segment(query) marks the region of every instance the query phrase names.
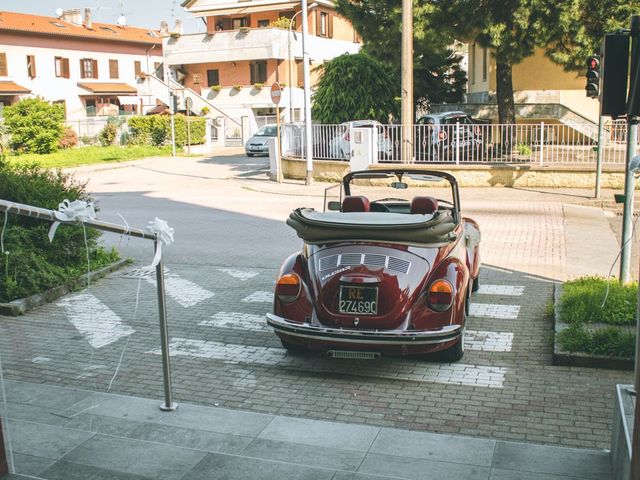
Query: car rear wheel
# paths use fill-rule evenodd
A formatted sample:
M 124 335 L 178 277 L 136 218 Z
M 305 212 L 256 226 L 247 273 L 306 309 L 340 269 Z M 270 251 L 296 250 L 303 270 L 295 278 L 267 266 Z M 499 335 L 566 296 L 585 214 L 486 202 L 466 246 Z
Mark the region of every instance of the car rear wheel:
M 295 344 L 293 344 L 282 339 L 281 338 L 281 343 L 284 349 L 286 349 L 289 354 L 294 355 L 300 355 L 304 354 L 307 350 L 305 348 Z
M 440 358 L 443 362 L 448 363 L 453 363 L 459 361 L 463 357 L 465 349 L 465 328 L 463 327 L 459 341 L 453 346 L 441 352 Z

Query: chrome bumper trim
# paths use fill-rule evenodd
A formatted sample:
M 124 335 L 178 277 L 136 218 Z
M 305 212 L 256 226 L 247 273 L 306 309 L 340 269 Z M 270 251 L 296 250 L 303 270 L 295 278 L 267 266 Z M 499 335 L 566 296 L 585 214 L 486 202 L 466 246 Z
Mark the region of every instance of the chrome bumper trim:
M 378 331 L 318 327 L 307 324 L 297 324 L 289 322 L 282 317 L 269 313 L 266 314 L 267 322 L 276 332 L 291 336 L 344 343 L 360 343 L 372 345 L 418 345 L 442 343 L 458 339 L 463 329 L 460 325 L 449 325 L 435 331 L 390 331 L 386 330 Z

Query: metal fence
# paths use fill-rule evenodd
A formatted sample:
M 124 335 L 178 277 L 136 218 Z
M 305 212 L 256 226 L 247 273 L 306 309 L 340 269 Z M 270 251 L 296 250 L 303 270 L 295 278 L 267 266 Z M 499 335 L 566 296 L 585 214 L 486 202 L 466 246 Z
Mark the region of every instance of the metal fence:
M 557 164 L 595 164 L 598 144 L 598 126 L 593 124 L 550 124 L 542 122 L 522 124 L 482 124 L 478 123 L 426 124 L 413 126 L 413 159 L 408 159 L 408 163 L 451 163 L 456 164 L 473 163 L 477 164 L 488 163 L 532 164 L 542 165 Z M 351 153 L 351 130 L 347 124 L 324 125 L 314 124 L 312 128 L 313 158 L 321 160 L 349 160 Z M 377 152 L 377 162 L 398 163 L 404 161 L 401 157 L 401 125 L 389 125 L 375 124 L 367 127 L 374 129 L 374 148 Z M 603 163 L 610 165 L 624 165 L 626 157 L 626 146 L 627 128 L 625 122 L 612 122 L 605 125 L 602 152 Z M 286 124 L 283 130 L 283 155 L 300 158 L 304 157 L 305 144 L 303 124 Z
M 77 120 L 65 120 L 65 126 L 75 131 L 78 137 L 78 146 L 96 145 L 99 144 L 99 135 L 109 122 L 116 122 L 118 129 L 117 139 L 119 144 L 122 133 L 129 133 L 129 128 L 127 122 L 128 116 L 120 117 L 89 117 L 85 119 Z

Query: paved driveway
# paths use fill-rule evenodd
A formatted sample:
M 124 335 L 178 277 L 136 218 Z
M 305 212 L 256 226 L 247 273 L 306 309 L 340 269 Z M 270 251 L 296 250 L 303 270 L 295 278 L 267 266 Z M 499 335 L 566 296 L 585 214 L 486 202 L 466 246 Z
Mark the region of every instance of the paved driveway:
M 567 276 L 563 196 L 504 190 L 477 189 L 464 192 L 465 213 L 477 219 L 483 230 L 482 288 L 473 299 L 467 342 L 469 349 L 460 363 L 449 365 L 422 360 L 385 358 L 374 361 L 333 360 L 312 354 L 292 357 L 283 350 L 274 334 L 265 327 L 264 315 L 271 307 L 273 286 L 281 260 L 300 246 L 297 237 L 283 222 L 291 209 L 300 205 L 322 208 L 324 184 L 308 188 L 293 184 L 280 186 L 265 182 L 262 172 L 265 160 L 236 156 L 208 159 L 167 159 L 139 162 L 125 168 L 79 173 L 88 177 L 101 206 L 100 218 L 120 222 L 120 213 L 130 225 L 142 226 L 156 215 L 176 227 L 176 243 L 166 249 L 167 291 L 174 392 L 178 401 L 311 418 L 572 446 L 608 448 L 615 383 L 631 383 L 631 373 L 551 366 L 552 323 L 544 314 L 555 282 Z M 7 378 L 68 385 L 113 392 L 162 399 L 162 386 L 154 279 L 139 268 L 152 260 L 151 247 L 143 242 L 110 235 L 104 239 L 135 259 L 136 264 L 92 285 L 90 290 L 72 294 L 19 318 L 0 317 L 0 348 Z

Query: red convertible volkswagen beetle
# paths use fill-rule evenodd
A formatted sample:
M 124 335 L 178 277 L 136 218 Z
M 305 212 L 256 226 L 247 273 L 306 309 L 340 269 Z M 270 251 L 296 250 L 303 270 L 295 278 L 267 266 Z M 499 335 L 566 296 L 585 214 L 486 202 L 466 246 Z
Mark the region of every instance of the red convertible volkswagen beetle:
M 353 172 L 343 178 L 340 202 L 330 202 L 328 211 L 321 212 L 308 208 L 297 208 L 286 221 L 304 242 L 301 251 L 290 256 L 281 267 L 275 290 L 274 311 L 266 319 L 288 350 L 321 350 L 334 358 L 377 358 L 383 354 L 410 355 L 438 352 L 441 360 L 453 363 L 463 357 L 465 321 L 471 294 L 478 286 L 480 229 L 475 221 L 461 216 L 458 186 L 454 177 L 446 172 L 408 169 L 389 169 Z

